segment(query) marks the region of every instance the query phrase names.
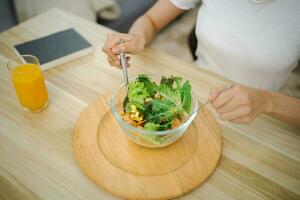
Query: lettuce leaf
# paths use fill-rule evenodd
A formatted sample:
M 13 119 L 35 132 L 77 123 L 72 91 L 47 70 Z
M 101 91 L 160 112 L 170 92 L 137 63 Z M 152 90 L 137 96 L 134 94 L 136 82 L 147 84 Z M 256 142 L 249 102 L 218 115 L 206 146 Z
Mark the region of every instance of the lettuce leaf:
M 153 122 L 149 122 L 145 124 L 144 128 L 149 131 L 155 131 L 159 130 L 160 126 L 159 124 L 151 123 Z
M 191 103 L 192 99 L 191 92 L 191 86 L 189 81 L 185 81 L 181 89 L 181 94 L 182 106 L 184 110 L 187 114 L 189 114 L 191 110 Z
M 155 120 L 155 122 L 157 122 L 161 123 L 169 121 L 173 119 L 179 112 L 175 104 L 172 102 L 166 99 L 162 100 L 158 99 L 154 99 L 152 103 L 152 113 L 157 117 Z
M 176 82 L 177 85 L 181 82 L 182 78 L 180 77 L 170 76 L 172 77 L 168 78 L 164 76 L 162 76 L 160 83 L 160 84 L 164 84 L 170 87 L 170 88 L 174 88 L 173 87 L 174 82 Z
M 163 98 L 163 99 L 173 103 L 177 110 L 177 112 L 181 112 L 182 111 L 181 94 L 181 89 L 179 83 L 178 86 L 175 88 L 168 86 L 170 85 L 165 84 L 161 84 L 159 87 L 158 91 L 159 93 Z
M 150 96 L 143 82 L 135 81 L 136 82 L 131 82 L 128 87 L 128 103 L 126 107 L 126 111 L 129 107 L 130 109 L 130 105 L 134 105 L 139 109 L 137 110 L 143 111 L 145 110 L 145 106 L 144 103 L 146 98 L 150 97 Z
M 151 81 L 151 80 L 148 76 L 144 74 L 140 74 L 137 78 L 137 81 L 140 82 L 144 83 L 144 87 L 145 87 L 150 96 L 153 96 L 155 93 L 157 89 L 157 85 L 156 83 Z

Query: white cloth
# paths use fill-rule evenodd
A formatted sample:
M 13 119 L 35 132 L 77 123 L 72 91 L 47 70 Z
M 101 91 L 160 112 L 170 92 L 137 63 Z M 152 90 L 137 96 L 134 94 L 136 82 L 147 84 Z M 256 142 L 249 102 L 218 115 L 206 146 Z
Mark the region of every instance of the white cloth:
M 198 41 L 198 45 L 196 53 L 198 57 L 196 62 L 200 66 L 211 70 L 231 80 L 253 87 L 277 91 L 283 85 L 293 68 L 295 68 L 300 57 L 300 0 L 266 0 L 262 3 L 255 3 L 250 0 L 202 0 L 202 4 L 198 14 L 196 26 L 196 34 Z M 169 0 L 177 7 L 183 9 L 189 9 L 195 6 L 198 0 Z
M 112 20 L 118 18 L 120 15 L 120 9 L 118 3 L 114 0 L 14 0 L 14 3 L 16 10 L 17 17 L 19 22 L 22 22 L 28 19 L 48 10 L 52 8 L 57 8 L 65 10 L 91 21 L 96 21 L 96 17 L 107 20 Z

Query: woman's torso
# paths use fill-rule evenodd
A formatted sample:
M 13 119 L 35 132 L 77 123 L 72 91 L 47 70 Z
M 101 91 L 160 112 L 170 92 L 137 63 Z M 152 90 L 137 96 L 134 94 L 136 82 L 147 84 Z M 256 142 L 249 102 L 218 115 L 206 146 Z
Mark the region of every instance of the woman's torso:
M 196 32 L 198 43 L 197 53 L 199 66 L 212 70 L 234 81 L 242 83 L 253 87 L 274 90 L 278 90 L 286 80 L 289 74 L 296 65 L 299 59 L 300 51 L 300 0 L 267 0 L 263 3 L 254 3 L 250 0 L 204 0 L 199 12 L 197 21 Z

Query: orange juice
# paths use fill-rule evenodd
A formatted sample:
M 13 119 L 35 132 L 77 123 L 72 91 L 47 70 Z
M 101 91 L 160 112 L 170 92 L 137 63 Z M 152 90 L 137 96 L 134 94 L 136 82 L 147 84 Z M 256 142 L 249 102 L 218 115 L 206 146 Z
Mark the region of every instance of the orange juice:
M 37 111 L 41 110 L 47 105 L 48 101 L 48 95 L 47 90 L 45 84 L 43 75 L 38 65 L 36 64 L 24 64 L 18 66 L 14 68 L 11 72 L 12 81 L 16 91 L 19 100 L 22 106 L 27 109 L 31 111 Z

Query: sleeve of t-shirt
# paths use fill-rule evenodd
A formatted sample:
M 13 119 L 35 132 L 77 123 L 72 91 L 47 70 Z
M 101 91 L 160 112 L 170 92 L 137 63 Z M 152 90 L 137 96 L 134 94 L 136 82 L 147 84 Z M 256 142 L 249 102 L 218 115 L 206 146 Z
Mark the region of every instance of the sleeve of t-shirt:
M 192 8 L 196 6 L 195 5 L 201 0 L 170 0 L 171 3 L 177 7 L 181 9 L 187 10 Z

